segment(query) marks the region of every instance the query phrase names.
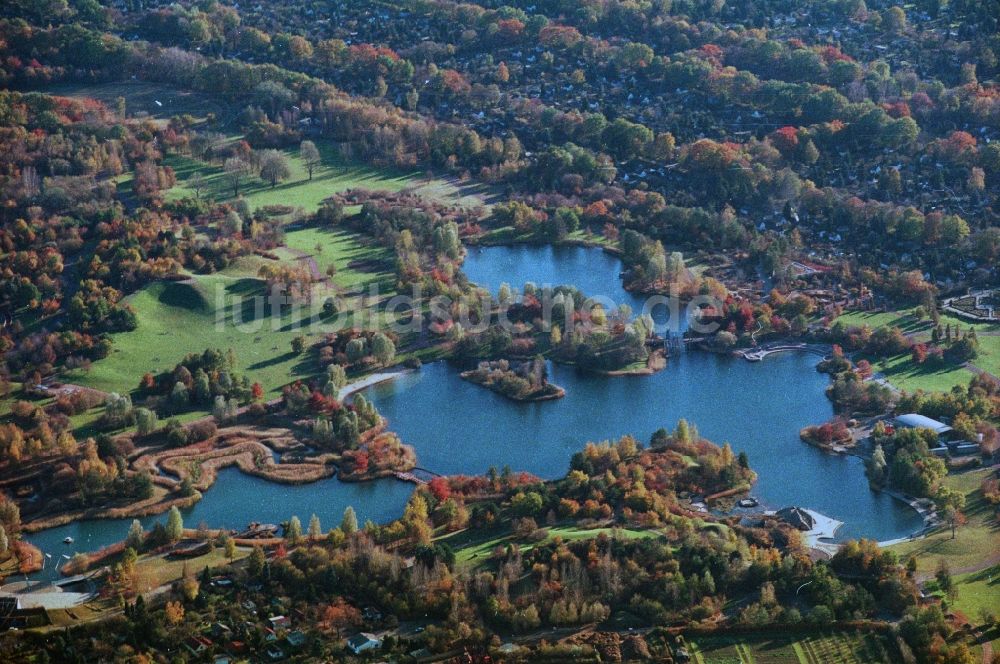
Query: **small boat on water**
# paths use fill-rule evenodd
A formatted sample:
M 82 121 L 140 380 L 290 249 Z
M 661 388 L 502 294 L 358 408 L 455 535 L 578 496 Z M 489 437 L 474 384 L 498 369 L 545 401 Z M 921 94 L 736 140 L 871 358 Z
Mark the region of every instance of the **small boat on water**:
M 63 539 L 64 544 L 72 544 L 74 541 L 75 540 L 71 537 L 67 537 Z
M 742 499 L 738 501 L 738 506 L 742 508 L 752 508 L 756 507 L 760 504 L 756 499 L 751 497 L 747 497 Z

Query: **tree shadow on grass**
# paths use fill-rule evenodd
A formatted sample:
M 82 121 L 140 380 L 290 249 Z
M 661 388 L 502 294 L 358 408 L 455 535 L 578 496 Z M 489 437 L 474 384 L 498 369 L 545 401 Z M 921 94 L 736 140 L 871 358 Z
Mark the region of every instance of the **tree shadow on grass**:
M 241 278 L 226 286 L 225 289 L 227 293 L 236 296 L 262 295 L 265 291 L 264 285 L 262 281 L 258 279 L 250 277 Z
M 287 361 L 296 356 L 296 353 L 289 351 L 274 357 L 251 364 L 246 368 L 249 370 L 258 370 L 263 369 L 277 365 Z
M 994 565 L 992 566 L 971 574 L 966 578 L 965 583 L 984 581 L 987 581 L 987 585 L 992 587 L 1000 585 L 1000 565 Z
M 203 312 L 208 311 L 209 307 L 203 293 L 193 283 L 173 282 L 166 282 L 163 287 L 157 299 L 159 303 L 171 307 L 184 309 L 195 312 Z

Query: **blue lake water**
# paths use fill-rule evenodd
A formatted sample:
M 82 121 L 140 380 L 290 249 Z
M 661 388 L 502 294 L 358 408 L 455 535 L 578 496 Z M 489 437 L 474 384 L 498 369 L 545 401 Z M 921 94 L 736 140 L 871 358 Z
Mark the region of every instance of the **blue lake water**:
M 745 451 L 759 479 L 752 493 L 770 507 L 803 506 L 845 522 L 838 534 L 839 538 L 868 537 L 883 540 L 911 534 L 922 524 L 915 512 L 884 494 L 876 494 L 868 488 L 862 461 L 856 457 L 828 455 L 799 441 L 799 428 L 831 417 L 832 409 L 823 392 L 827 377 L 815 371 L 816 357 L 802 354 L 774 355 L 759 363 L 691 351 L 671 358 L 666 369 L 651 376 L 605 377 L 582 373 L 571 367 L 552 366 L 550 379 L 568 391 L 562 400 L 521 404 L 459 378 L 457 366 L 442 362 L 426 365 L 421 371 L 369 388 L 366 392 L 402 439 L 415 447 L 420 466 L 439 473 L 482 473 L 492 466 L 526 470 L 548 480 L 566 473 L 571 455 L 588 443 L 632 434 L 645 443 L 658 427 L 673 428 L 681 417 L 696 425 L 703 436 L 719 444 L 730 442 L 736 452 Z
M 441 362 L 424 368 L 421 373 L 371 388 L 368 392 L 404 441 L 415 446 L 421 466 L 440 472 L 482 472 L 492 465 L 509 464 L 549 479 L 565 473 L 570 456 L 586 442 L 632 434 L 645 441 L 658 427 L 672 428 L 681 417 L 695 424 L 704 436 L 718 443 L 730 442 L 736 451 L 746 451 L 759 478 L 753 493 L 775 509 L 791 504 L 811 508 L 846 523 L 837 534 L 841 538 L 865 536 L 882 540 L 908 535 L 922 527 L 918 514 L 886 495 L 869 490 L 860 458 L 828 455 L 799 441 L 799 428 L 831 418 L 833 410 L 824 393 L 829 377 L 814 370 L 818 358 L 803 354 L 776 354 L 759 363 L 695 352 L 672 356 L 665 370 L 651 376 L 607 377 L 584 374 L 568 367 L 552 367 L 552 380 L 568 390 L 565 399 L 526 405 L 517 403 L 460 379 L 455 368 Z M 594 247 L 517 245 L 470 248 L 463 269 L 472 281 L 494 292 L 503 281 L 515 287 L 529 281 L 539 285 L 575 284 L 587 295 L 599 294 L 641 310 L 643 299 L 623 290 L 619 276 L 622 268 L 618 258 Z
M 617 257 L 598 248 L 588 247 L 519 244 L 508 246 L 469 247 L 462 269 L 472 281 L 496 294 L 501 284 L 506 283 L 519 293 L 526 282 L 530 282 L 541 288 L 572 284 L 589 298 L 598 298 L 608 311 L 626 303 L 634 314 L 649 313 L 658 324 L 677 321 L 676 332 L 682 332 L 688 327 L 684 309 L 680 308 L 671 313 L 665 304 L 659 302 L 660 298 L 649 298 L 626 291 L 619 276 L 623 266 Z
M 361 524 L 368 520 L 386 522 L 400 516 L 413 490 L 412 484 L 395 480 L 383 480 L 361 483 L 346 483 L 333 478 L 303 485 L 283 485 L 241 473 L 236 467 L 220 470 L 216 482 L 192 508 L 182 511 L 186 528 L 194 528 L 203 523 L 213 528 L 220 527 L 241 529 L 251 521 L 279 524 L 294 515 L 299 517 L 305 528 L 312 513 L 318 514 L 324 531 L 339 524 L 345 508 L 350 505 L 354 508 Z M 33 578 L 57 578 L 54 568 L 62 555 L 71 555 L 76 552 L 94 551 L 124 539 L 133 519 L 102 519 L 75 522 L 29 535 L 27 539 L 53 557 L 46 564 L 46 570 Z M 165 523 L 166 514 L 139 519 L 148 531 L 157 521 Z M 68 536 L 75 541 L 68 545 L 62 542 Z

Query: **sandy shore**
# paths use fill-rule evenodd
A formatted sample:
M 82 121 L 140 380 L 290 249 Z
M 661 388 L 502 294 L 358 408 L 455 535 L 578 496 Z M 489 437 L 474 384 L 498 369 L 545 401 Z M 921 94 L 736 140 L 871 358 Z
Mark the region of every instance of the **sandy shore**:
M 412 371 L 408 369 L 395 369 L 389 371 L 377 372 L 343 387 L 338 393 L 337 399 L 342 402 L 349 396 L 355 393 L 373 385 L 395 379 L 400 376 Z

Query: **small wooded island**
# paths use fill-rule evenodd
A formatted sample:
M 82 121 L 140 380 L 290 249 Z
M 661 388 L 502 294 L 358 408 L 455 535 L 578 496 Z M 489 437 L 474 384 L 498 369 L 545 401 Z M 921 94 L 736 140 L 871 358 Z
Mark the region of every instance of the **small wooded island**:
M 557 385 L 548 382 L 548 373 L 544 358 L 539 356 L 534 359 L 512 364 L 507 359 L 480 362 L 476 369 L 462 372 L 460 377 L 474 383 L 488 388 L 513 400 L 526 402 L 557 399 L 565 396 L 565 390 Z

